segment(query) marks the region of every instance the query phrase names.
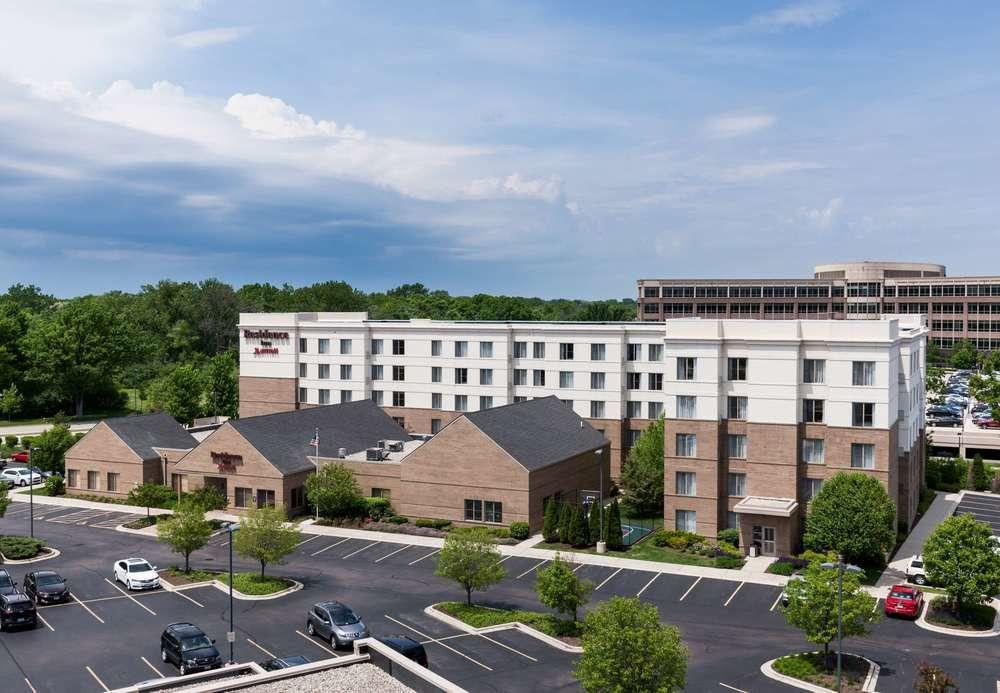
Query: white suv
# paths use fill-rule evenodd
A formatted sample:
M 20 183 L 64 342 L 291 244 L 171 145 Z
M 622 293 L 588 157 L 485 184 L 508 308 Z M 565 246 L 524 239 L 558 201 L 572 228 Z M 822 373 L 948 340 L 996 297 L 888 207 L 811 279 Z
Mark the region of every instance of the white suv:
M 919 555 L 914 557 L 905 569 L 905 573 L 908 580 L 920 585 L 925 585 L 927 581 L 922 555 Z
M 34 485 L 40 483 L 42 479 L 41 475 L 26 468 L 8 468 L 0 472 L 0 479 L 6 481 L 12 486 L 27 486 L 29 482 Z
M 125 585 L 127 589 L 132 590 L 152 589 L 160 587 L 160 579 L 155 567 L 151 566 L 144 558 L 127 558 L 116 562 L 114 566 L 114 576 L 116 581 Z

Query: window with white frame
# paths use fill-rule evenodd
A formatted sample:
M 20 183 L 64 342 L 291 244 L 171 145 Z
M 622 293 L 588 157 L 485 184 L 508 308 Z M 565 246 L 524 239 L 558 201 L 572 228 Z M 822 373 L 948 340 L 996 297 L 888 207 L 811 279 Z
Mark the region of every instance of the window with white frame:
M 352 401 L 353 394 L 351 390 L 341 390 L 340 395 L 340 403 L 348 403 Z
M 733 420 L 747 420 L 748 399 L 746 396 L 727 396 L 727 418 Z
M 493 407 L 493 396 L 479 396 L 479 410 L 484 410 L 489 409 Z
M 442 393 L 432 393 L 431 408 L 434 409 L 442 409 L 443 406 L 442 401 L 443 400 Z
M 736 357 L 734 358 L 728 358 L 728 362 L 727 373 L 729 381 L 747 381 L 747 358 L 743 357 Z
M 677 418 L 696 418 L 696 397 L 692 395 L 676 395 L 676 402 Z
M 851 467 L 861 469 L 874 469 L 875 465 L 874 458 L 875 447 L 874 444 L 862 443 L 852 443 L 851 448 Z
M 675 438 L 676 456 L 681 457 L 694 457 L 696 454 L 696 435 L 688 433 L 677 433 Z
M 482 500 L 476 499 L 464 499 L 464 517 L 465 521 L 483 521 L 483 504 Z
M 663 389 L 663 373 L 649 373 L 647 379 L 648 385 L 648 389 L 652 391 L 659 391 Z
M 677 380 L 694 380 L 696 376 L 696 358 L 692 357 L 678 357 L 677 360 L 676 372 Z
M 370 343 L 371 353 L 373 355 L 379 355 L 383 353 L 383 339 L 372 339 Z
M 468 345 L 467 341 L 455 341 L 454 344 L 454 357 L 466 357 L 468 350 Z
M 299 353 L 307 353 L 307 338 L 299 338 L 298 342 L 299 344 Z
M 692 496 L 696 495 L 696 476 L 694 472 L 686 471 L 677 471 L 675 475 L 676 489 L 676 495 Z
M 803 399 L 803 422 L 808 423 L 823 423 L 824 417 L 824 400 L 812 399 Z
M 392 339 L 392 355 L 405 355 L 405 341 L 401 339 Z
M 455 411 L 468 411 L 468 402 L 467 395 L 455 395 L 454 399 L 455 401 Z
M 629 372 L 631 373 L 626 373 L 626 385 L 627 389 L 632 390 L 636 390 L 641 389 L 641 373 L 633 373 Z
M 468 370 L 465 368 L 454 368 L 454 384 L 467 384 L 468 380 Z
M 371 364 L 371 379 L 374 381 L 378 381 L 383 379 L 383 365 L 377 364 Z
M 559 371 L 559 387 L 563 389 L 573 388 L 574 380 L 574 373 L 571 371 Z
M 434 383 L 442 383 L 442 367 L 438 366 L 431 367 L 431 381 Z
M 642 344 L 635 344 L 629 343 L 631 344 L 627 344 L 626 359 L 628 361 L 637 361 L 641 359 L 641 354 Z
M 431 340 L 431 356 L 436 357 L 440 357 L 442 353 L 442 340 Z
M 852 405 L 852 425 L 856 427 L 873 427 L 874 423 L 874 403 L 866 403 L 854 402 Z
M 528 396 L 523 396 L 515 395 L 513 399 L 513 403 L 518 403 L 523 402 L 528 400 Z
M 307 363 L 299 363 L 298 368 L 300 378 L 304 378 L 308 377 L 307 373 L 308 373 L 307 367 Z
M 817 359 L 804 359 L 803 364 L 803 382 L 807 384 L 821 384 L 825 382 L 825 360 Z
M 663 403 L 656 401 L 652 401 L 648 403 L 648 419 L 654 420 L 659 419 L 663 414 Z
M 372 390 L 371 395 L 371 400 L 378 406 L 383 406 L 384 402 L 384 395 L 383 391 L 379 390 Z
M 308 392 L 307 388 L 301 387 L 298 390 L 298 401 L 301 403 L 308 403 Z
M 823 464 L 825 460 L 825 443 L 824 439 L 815 439 L 807 438 L 803 440 L 803 461 L 809 464 Z
M 545 342 L 533 342 L 533 358 L 538 359 L 545 359 Z
M 628 401 L 626 404 L 626 414 L 627 418 L 642 418 L 642 401 Z
M 852 385 L 857 386 L 871 386 L 875 385 L 875 362 L 871 361 L 854 361 L 852 364 Z
M 318 403 L 322 405 L 329 404 L 330 402 L 330 389 L 318 389 Z
M 602 343 L 593 343 L 591 346 L 591 361 L 604 361 L 606 358 L 606 345 Z
M 641 436 L 643 432 L 642 430 L 632 429 L 626 430 L 625 443 L 625 447 L 628 448 L 634 447 L 637 442 Z
M 560 343 L 560 360 L 574 360 L 574 344 L 570 343 Z
M 606 380 L 604 372 L 592 372 L 590 375 L 590 387 L 594 390 L 604 390 Z
M 649 344 L 647 348 L 648 361 L 653 362 L 659 362 L 663 360 L 663 352 L 664 346 L 661 344 Z
M 329 353 L 330 343 L 330 339 L 326 338 L 318 339 L 318 353 L 323 354 Z
M 527 384 L 527 369 L 514 369 L 514 373 L 513 377 L 515 386 L 522 385 L 522 386 Z
M 493 358 L 493 341 L 480 341 L 480 358 Z
M 318 368 L 317 375 L 318 379 L 329 379 L 330 375 L 330 364 L 318 364 Z
M 747 475 L 744 473 L 729 472 L 728 475 L 728 495 L 734 497 L 745 497 L 747 494 Z
M 393 403 L 393 407 L 406 407 L 405 396 L 405 392 L 397 391 L 393 391 L 392 395 Z
M 405 366 L 394 365 L 392 368 L 392 381 L 405 381 Z
M 591 401 L 590 406 L 590 418 L 605 418 L 605 401 Z
M 739 529 L 739 514 L 734 511 L 727 511 L 727 529 Z
M 819 492 L 823 484 L 824 479 L 810 478 L 802 478 L 802 484 L 803 488 L 802 492 L 803 498 L 807 502 L 812 500 Z
M 545 386 L 545 370 L 535 369 L 533 372 L 533 381 L 532 379 L 533 386 Z
M 438 433 L 442 427 L 442 420 L 437 418 L 431 418 L 431 433 L 434 434 Z
M 696 512 L 692 510 L 683 510 L 679 509 L 675 511 L 675 525 L 677 530 L 694 533 L 696 532 Z
M 514 341 L 514 358 L 527 358 L 527 342 L 523 341 Z
M 480 385 L 493 385 L 493 369 L 479 369 L 480 381 Z
M 728 434 L 728 456 L 732 459 L 746 459 L 747 455 L 747 434 Z
M 339 342 L 340 350 L 340 354 L 345 355 L 350 355 L 352 352 L 352 339 L 340 339 Z
M 352 380 L 352 365 L 348 364 L 340 364 L 340 380 Z
M 484 521 L 490 523 L 495 523 L 500 524 L 503 522 L 502 507 L 502 502 L 496 501 L 483 501 L 484 517 Z

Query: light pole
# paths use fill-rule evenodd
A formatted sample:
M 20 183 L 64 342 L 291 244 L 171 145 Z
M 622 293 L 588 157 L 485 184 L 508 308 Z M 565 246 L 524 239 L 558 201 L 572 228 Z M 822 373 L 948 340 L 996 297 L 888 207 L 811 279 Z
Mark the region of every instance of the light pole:
M 38 449 L 35 445 L 29 448 L 28 462 L 27 463 L 29 487 L 29 533 L 31 538 L 34 538 L 33 529 L 33 498 L 34 474 L 32 460 L 34 451 Z
M 598 500 L 600 527 L 596 549 L 598 553 L 604 553 L 606 548 L 604 540 L 603 501 L 603 447 L 593 451 L 598 460 L 599 470 L 599 481 Z M 589 489 L 581 489 L 579 493 L 594 493 L 594 491 Z M 593 507 L 591 506 L 590 512 L 593 513 Z
M 836 690 L 840 693 L 842 676 L 842 628 L 843 606 L 843 575 L 845 571 L 857 574 L 864 574 L 863 570 L 857 566 L 850 564 L 845 564 L 843 560 L 843 555 L 838 555 L 838 559 L 836 563 L 828 562 L 823 563 L 822 567 L 826 569 L 836 569 L 838 574 L 838 602 L 837 635 L 838 642 L 837 651 L 837 685 Z
M 235 664 L 235 635 L 234 612 L 233 584 L 234 580 L 233 567 L 233 534 L 237 523 L 231 523 L 228 527 L 229 540 L 228 544 L 229 552 L 229 630 L 227 637 L 230 653 L 229 662 L 230 666 Z

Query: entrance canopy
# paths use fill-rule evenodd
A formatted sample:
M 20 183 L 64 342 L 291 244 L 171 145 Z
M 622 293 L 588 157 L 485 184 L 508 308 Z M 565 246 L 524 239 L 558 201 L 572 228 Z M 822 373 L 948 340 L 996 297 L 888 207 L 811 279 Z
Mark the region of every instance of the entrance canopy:
M 734 506 L 733 511 L 740 514 L 773 516 L 778 517 L 791 517 L 798 508 L 797 500 L 785 498 L 775 498 L 756 496 L 747 496 Z

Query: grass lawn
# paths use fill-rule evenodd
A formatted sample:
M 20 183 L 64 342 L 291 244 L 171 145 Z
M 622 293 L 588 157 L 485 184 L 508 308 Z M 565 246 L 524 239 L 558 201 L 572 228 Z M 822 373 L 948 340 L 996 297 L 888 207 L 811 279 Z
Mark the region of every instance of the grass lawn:
M 941 596 L 931 600 L 926 613 L 926 620 L 931 623 L 961 630 L 980 631 L 990 630 L 996 618 L 996 610 L 991 606 L 983 604 L 979 605 L 967 605 L 961 613 L 955 612 L 948 598 Z
M 109 418 L 123 416 L 133 413 L 130 409 L 121 409 L 123 410 L 103 411 L 87 413 L 79 417 L 73 416 L 65 416 L 66 423 L 77 423 L 94 422 Z M 5 427 L 10 427 L 24 425 L 47 424 L 52 422 L 53 417 L 20 418 L 15 418 L 9 421 L 6 419 L 0 420 L 0 435 Z M 38 434 L 26 434 L 32 437 Z
M 436 605 L 439 610 L 462 621 L 471 626 L 480 628 L 517 621 L 531 626 L 544 633 L 554 637 L 580 637 L 583 623 L 561 619 L 552 614 L 525 610 L 492 608 L 478 605 L 469 606 L 461 602 L 444 602 Z
M 284 578 L 272 576 L 261 577 L 257 572 L 242 572 L 234 574 L 234 589 L 246 595 L 266 595 L 273 594 L 293 586 L 293 582 Z M 176 566 L 172 566 L 162 574 L 173 584 L 185 584 L 208 581 L 215 579 L 227 586 L 229 585 L 229 572 L 218 572 L 193 569 L 188 574 Z
M 33 489 L 33 491 L 28 487 L 22 488 L 17 488 L 11 492 L 25 495 L 44 496 L 48 496 L 50 495 L 47 490 L 44 486 L 38 486 Z
M 679 551 L 666 547 L 658 547 L 647 540 L 622 551 L 607 550 L 606 555 L 610 556 L 667 563 L 712 567 L 716 566 L 714 558 Z M 554 550 L 565 553 L 574 552 L 596 554 L 596 548 L 576 549 L 568 545 L 556 543 L 538 543 L 535 548 Z
M 831 656 L 830 667 L 824 666 L 822 653 L 804 653 L 795 655 L 788 655 L 775 661 L 773 667 L 779 673 L 823 687 L 835 690 L 836 681 L 835 658 Z M 865 660 L 849 655 L 842 656 L 843 674 L 842 690 L 848 693 L 860 693 L 870 666 Z

